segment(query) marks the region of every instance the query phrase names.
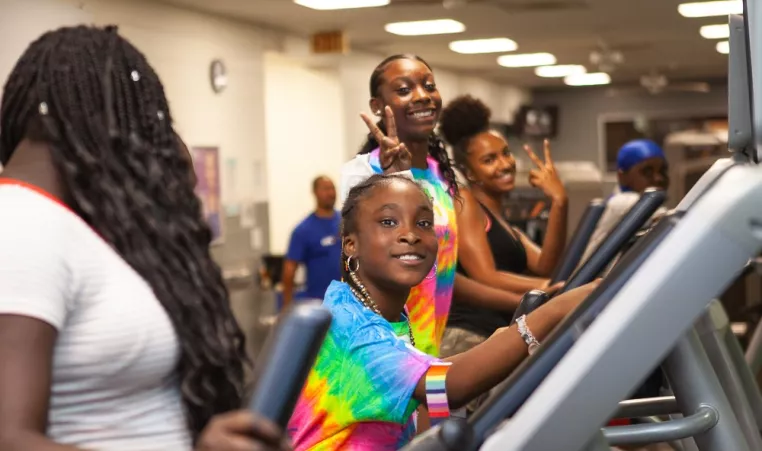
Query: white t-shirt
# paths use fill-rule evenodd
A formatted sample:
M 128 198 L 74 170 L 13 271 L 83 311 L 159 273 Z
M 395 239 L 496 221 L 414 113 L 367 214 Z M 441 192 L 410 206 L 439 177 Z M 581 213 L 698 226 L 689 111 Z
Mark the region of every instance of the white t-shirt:
M 170 320 L 149 286 L 135 271 L 80 218 L 55 201 L 25 187 L 0 184 L 0 314 L 16 314 L 38 319 L 56 327 L 58 335 L 54 350 L 48 436 L 57 443 L 74 445 L 84 449 L 116 451 L 191 450 L 191 441 L 184 417 L 178 382 L 172 373 L 179 358 L 179 344 Z

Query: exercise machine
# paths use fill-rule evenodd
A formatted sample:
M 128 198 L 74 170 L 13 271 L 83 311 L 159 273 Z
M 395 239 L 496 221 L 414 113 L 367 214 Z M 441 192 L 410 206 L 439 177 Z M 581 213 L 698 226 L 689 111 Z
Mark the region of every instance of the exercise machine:
M 747 109 L 755 133 L 749 133 L 746 144 L 730 144 L 735 156 L 716 163 L 698 182 L 677 208 L 634 246 L 614 268 L 597 290 L 545 340 L 540 349 L 525 361 L 498 392 L 467 421 L 452 420 L 415 441 L 408 449 L 475 449 L 483 444 L 483 450 L 523 450 L 527 451 L 608 449 L 608 445 L 670 441 L 692 437 L 683 449 L 747 451 L 761 449 L 757 407 L 762 406 L 757 388 L 748 384 L 750 373 L 733 342 L 716 304 L 711 302 L 762 248 L 762 168 L 743 164 L 744 160 L 757 163 L 762 115 Z M 662 361 L 676 397 L 619 403 Z M 669 422 L 600 429 L 612 416 L 652 415 L 680 412 L 684 418 Z M 761 76 L 755 59 L 746 52 L 747 36 L 738 44 L 737 29 L 754 38 L 753 27 L 744 26 L 742 17 L 731 18 L 731 53 L 742 50 L 746 61 L 751 61 L 752 75 Z M 747 8 L 746 19 L 762 25 L 761 11 Z M 738 84 L 738 68 L 730 68 L 730 85 Z M 761 104 L 747 91 L 747 98 L 753 98 L 755 111 Z M 735 106 L 734 97 L 739 91 L 731 89 L 730 102 Z M 731 129 L 736 124 L 731 107 Z M 726 371 L 716 371 L 723 363 Z
M 572 274 L 578 265 L 583 254 L 601 217 L 605 210 L 606 202 L 602 199 L 598 198 L 591 201 L 583 213 L 578 224 L 573 237 L 563 255 L 560 263 L 551 278 L 551 285 L 567 280 Z
M 332 316 L 327 309 L 319 305 L 307 304 L 296 306 L 287 313 L 270 335 L 258 360 L 254 376 L 254 390 L 249 403 L 249 409 L 272 421 L 283 429 L 286 427 L 302 389 L 331 324 Z
M 675 433 L 657 435 L 638 424 L 629 433 L 640 431 L 649 442 L 693 436 L 694 450 L 760 450 L 758 407 L 760 392 L 748 384 L 750 374 L 728 334 L 720 314 L 722 308 L 711 302 L 762 248 L 762 168 L 740 165 L 741 160 L 758 161 L 761 114 L 756 114 L 758 91 L 745 97 L 755 99 L 754 109 L 745 113 L 752 118 L 754 139 L 736 147 L 734 157 L 714 165 L 680 204 L 676 213 L 659 224 L 644 240 L 636 245 L 595 293 L 552 336 L 545 351 L 559 347 L 559 338 L 572 338 L 571 346 L 521 406 L 506 415 L 512 418 L 487 440 L 482 450 L 604 449 L 618 438 L 617 433 L 600 427 L 616 412 L 620 401 L 666 356 L 665 369 L 675 394 L 675 401 L 684 418 L 682 422 L 670 424 Z M 754 37 L 754 28 L 742 25 L 743 18 L 731 18 L 731 52 L 745 49 L 734 36 L 739 28 Z M 747 5 L 746 18 L 753 23 L 762 23 L 757 16 L 761 11 Z M 521 367 L 531 369 L 543 353 L 542 349 Z M 751 58 L 751 74 L 760 77 L 756 59 Z M 527 379 L 518 374 L 510 388 Z M 731 65 L 731 87 L 737 73 Z M 731 107 L 731 128 L 735 125 Z M 734 106 L 733 89 L 729 100 Z

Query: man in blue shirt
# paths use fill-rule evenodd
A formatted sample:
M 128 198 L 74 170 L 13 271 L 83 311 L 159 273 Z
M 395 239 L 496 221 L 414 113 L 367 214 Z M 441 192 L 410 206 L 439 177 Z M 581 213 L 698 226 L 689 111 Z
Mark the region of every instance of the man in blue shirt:
M 327 176 L 319 176 L 313 180 L 313 193 L 316 199 L 317 209 L 301 222 L 292 233 L 288 250 L 284 264 L 282 279 L 283 285 L 283 307 L 287 308 L 295 297 L 300 300 L 322 300 L 327 288 L 332 280 L 341 280 L 340 267 L 341 245 L 339 236 L 340 220 L 340 214 L 334 210 L 336 199 L 336 190 L 333 182 Z M 306 267 L 307 278 L 305 291 L 294 294 L 294 276 L 300 263 Z

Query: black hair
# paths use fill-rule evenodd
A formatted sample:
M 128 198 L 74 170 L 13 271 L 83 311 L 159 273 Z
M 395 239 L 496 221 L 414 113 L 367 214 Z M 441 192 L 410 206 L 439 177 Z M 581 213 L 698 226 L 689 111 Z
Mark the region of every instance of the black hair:
M 429 138 L 428 148 L 428 152 L 438 163 L 443 177 L 446 181 L 453 197 L 458 197 L 459 191 L 458 183 L 449 156 L 441 139 L 434 132 Z M 371 75 L 370 82 L 370 97 L 376 97 L 381 84 L 382 76 L 386 67 L 390 62 L 401 59 L 417 60 L 433 71 L 431 67 L 425 60 L 418 56 L 407 54 L 397 54 L 386 58 L 375 68 Z M 366 140 L 357 154 L 367 154 L 379 147 L 379 144 L 372 134 L 368 134 Z M 386 127 L 383 121 L 379 120 L 376 124 L 382 132 L 386 133 Z
M 453 158 L 456 165 L 461 171 L 465 171 L 467 162 L 468 148 L 471 139 L 478 134 L 489 130 L 491 114 L 491 110 L 480 100 L 468 95 L 464 95 L 453 100 L 443 109 L 440 119 L 439 129 L 446 142 L 453 148 Z
M 31 139 L 47 143 L 64 188 L 67 204 L 85 221 L 148 283 L 171 320 L 179 342 L 179 361 L 172 377 L 178 381 L 189 429 L 194 441 L 213 415 L 241 407 L 244 388 L 244 365 L 247 361 L 243 334 L 233 315 L 220 269 L 210 256 L 211 231 L 203 218 L 201 204 L 193 192 L 191 164 L 181 150 L 172 126 L 172 118 L 162 84 L 142 53 L 118 34 L 115 26 L 103 28 L 76 26 L 47 32 L 31 44 L 17 62 L 5 85 L 0 110 L 0 162 L 6 164 L 22 140 Z
M 431 202 L 430 198 L 419 184 L 409 178 L 403 176 L 392 174 L 375 174 L 351 188 L 344 203 L 341 213 L 341 222 L 340 235 L 343 248 L 343 239 L 352 233 L 357 233 L 357 212 L 360 202 L 369 196 L 375 188 L 389 184 L 396 180 L 400 180 L 412 184 L 424 194 L 427 199 Z M 347 268 L 347 257 L 342 248 L 341 259 L 341 271 L 343 280 L 351 285 L 355 284 L 349 276 Z M 354 288 L 359 290 L 359 286 Z

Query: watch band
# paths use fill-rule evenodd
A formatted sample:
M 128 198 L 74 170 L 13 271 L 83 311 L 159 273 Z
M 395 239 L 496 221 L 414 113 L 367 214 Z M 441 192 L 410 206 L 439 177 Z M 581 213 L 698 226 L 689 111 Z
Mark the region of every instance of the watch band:
M 518 327 L 518 331 L 521 337 L 527 345 L 529 354 L 531 355 L 540 347 L 540 343 L 534 336 L 528 327 L 526 323 L 526 315 L 522 315 L 515 321 Z

